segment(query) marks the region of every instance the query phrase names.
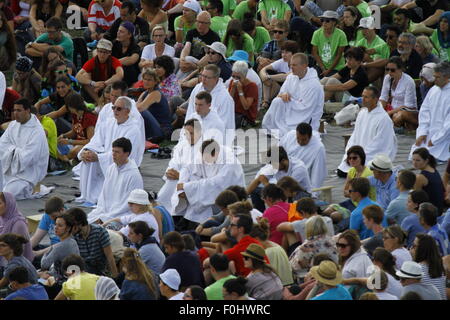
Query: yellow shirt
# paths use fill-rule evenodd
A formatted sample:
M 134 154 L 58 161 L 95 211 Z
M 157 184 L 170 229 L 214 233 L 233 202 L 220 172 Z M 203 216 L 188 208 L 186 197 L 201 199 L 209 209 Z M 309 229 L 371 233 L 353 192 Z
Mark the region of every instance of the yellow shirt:
M 41 124 L 44 129 L 47 133 L 47 138 L 50 156 L 57 159 L 58 158 L 57 145 L 57 129 L 54 120 L 45 115 L 41 118 Z
M 373 176 L 373 172 L 367 167 L 366 166 L 360 177 L 364 177 L 366 178 L 370 176 Z M 376 191 L 375 187 L 372 187 L 371 185 L 369 193 L 369 198 L 374 201 L 376 201 Z M 356 168 L 353 167 L 349 169 L 348 174 L 349 179 L 352 179 L 356 177 L 357 173 Z
M 95 287 L 99 276 L 91 273 L 83 272 L 78 275 L 73 276 L 68 279 L 63 285 L 63 292 L 67 299 L 72 300 L 95 300 Z

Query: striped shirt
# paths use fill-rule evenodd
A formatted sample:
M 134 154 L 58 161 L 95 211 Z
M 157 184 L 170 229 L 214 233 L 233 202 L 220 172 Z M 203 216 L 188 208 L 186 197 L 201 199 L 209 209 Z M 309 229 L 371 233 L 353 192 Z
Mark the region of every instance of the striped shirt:
M 80 233 L 74 236 L 74 238 L 78 245 L 81 257 L 85 260 L 87 268 L 86 272 L 97 274 L 102 274 L 106 269 L 107 264 L 107 260 L 103 249 L 111 245 L 109 236 L 108 231 L 104 228 L 96 224 L 90 224 L 91 229 L 87 239 L 83 239 Z
M 440 277 L 436 278 L 431 278 L 429 272 L 429 268 L 427 264 L 425 263 L 420 263 L 424 277 L 421 280 L 422 283 L 430 285 L 434 285 L 438 290 L 442 299 L 443 300 L 447 300 L 446 289 L 446 277 L 444 274 Z
M 98 2 L 92 1 L 89 6 L 88 11 L 88 23 L 93 23 L 105 30 L 108 30 L 117 19 L 120 18 L 120 9 L 122 5 L 120 1 L 114 0 L 113 5 L 107 16 L 104 11 L 104 10 Z

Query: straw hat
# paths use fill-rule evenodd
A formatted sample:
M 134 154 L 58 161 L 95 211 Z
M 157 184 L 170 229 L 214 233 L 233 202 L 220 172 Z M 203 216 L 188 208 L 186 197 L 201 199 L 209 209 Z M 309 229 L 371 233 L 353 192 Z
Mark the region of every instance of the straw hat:
M 250 244 L 244 252 L 241 252 L 242 255 L 253 259 L 258 260 L 262 262 L 265 262 L 264 257 L 266 254 L 264 248 L 257 244 L 253 243 L 251 244 Z
M 338 285 L 338 284 L 342 283 L 342 273 L 338 270 L 337 266 L 334 262 L 330 261 L 322 261 L 319 266 L 312 267 L 310 271 L 313 277 L 318 281 L 327 285 L 334 286 Z

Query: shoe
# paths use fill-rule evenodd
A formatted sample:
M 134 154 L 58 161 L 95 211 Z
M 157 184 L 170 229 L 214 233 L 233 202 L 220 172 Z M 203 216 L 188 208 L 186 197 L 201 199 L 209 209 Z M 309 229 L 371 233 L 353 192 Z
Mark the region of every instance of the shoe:
M 95 204 L 87 201 L 83 203 L 79 206 L 83 207 L 90 208 L 95 208 L 97 207 L 96 204 Z
M 80 196 L 79 196 L 76 198 L 75 198 L 74 202 L 79 203 L 84 203 L 85 201 L 85 199 L 81 197 L 81 193 Z
M 87 42 L 87 47 L 91 49 L 95 49 L 97 45 L 98 41 L 96 40 L 93 41 L 88 43 Z
M 405 133 L 405 129 L 402 127 L 394 127 L 394 132 L 397 134 L 403 134 Z

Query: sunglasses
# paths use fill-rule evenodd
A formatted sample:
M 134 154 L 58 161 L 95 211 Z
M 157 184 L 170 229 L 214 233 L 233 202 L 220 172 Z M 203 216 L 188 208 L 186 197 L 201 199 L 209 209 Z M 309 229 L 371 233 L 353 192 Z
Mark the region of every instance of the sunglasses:
M 118 111 L 119 112 L 123 110 L 124 109 L 126 109 L 122 107 L 118 107 L 113 105 L 112 108 L 113 111 Z
M 69 71 L 66 69 L 62 70 L 57 70 L 53 71 L 57 74 L 61 74 L 66 73 Z
M 397 69 L 393 68 L 386 68 L 385 70 L 388 72 L 396 72 Z
M 336 242 L 336 246 L 339 248 L 345 248 L 349 246 L 349 244 L 337 243 Z
M 246 256 L 243 256 L 243 259 L 246 260 L 250 260 L 250 258 Z
M 331 19 L 321 19 L 319 20 L 323 23 L 328 23 L 335 20 Z
M 208 51 L 207 54 L 214 55 L 219 55 L 219 53 L 212 51 Z
M 272 30 L 271 32 L 274 34 L 282 34 L 285 32 L 281 30 Z

